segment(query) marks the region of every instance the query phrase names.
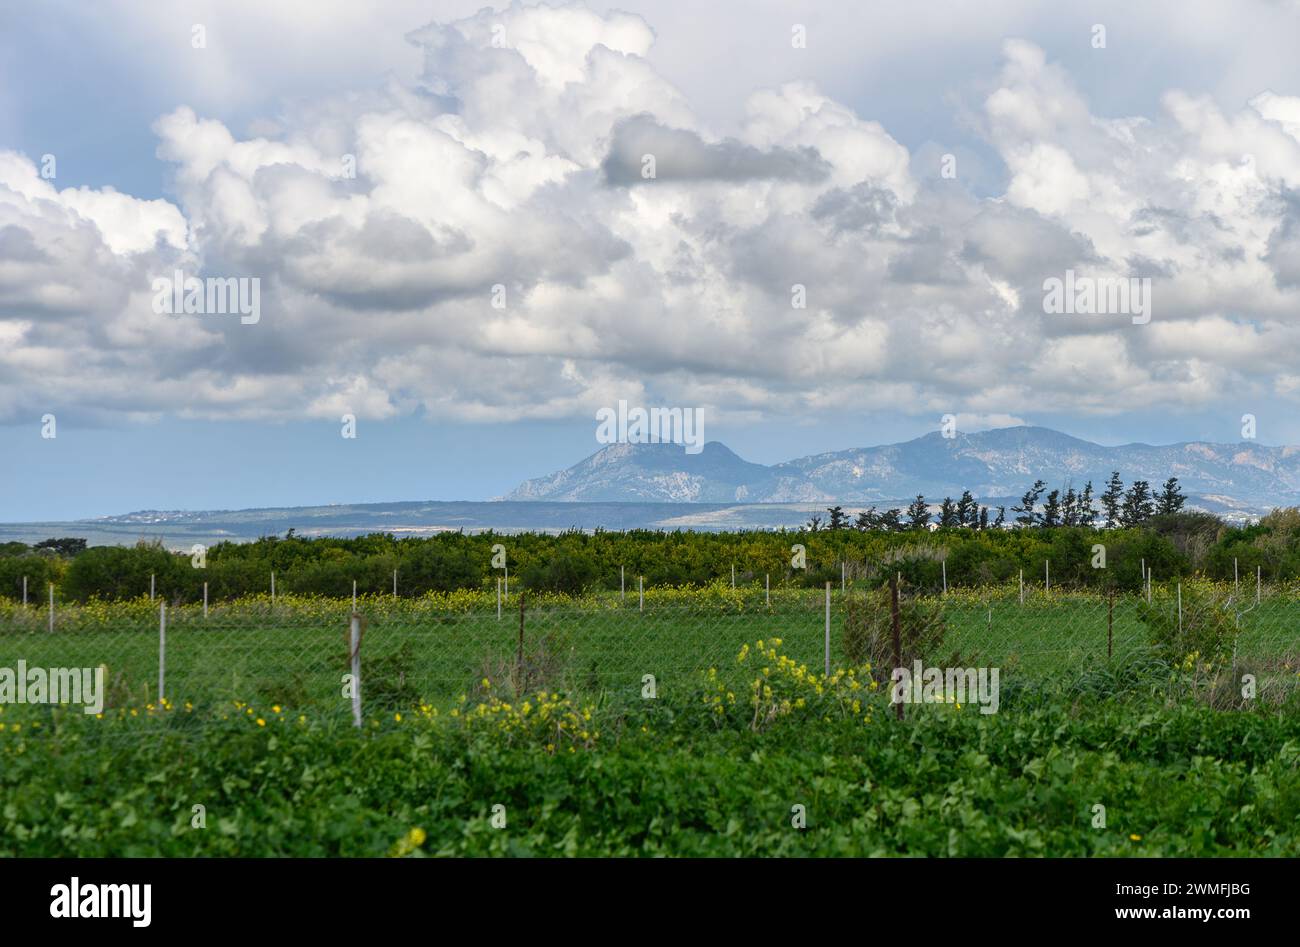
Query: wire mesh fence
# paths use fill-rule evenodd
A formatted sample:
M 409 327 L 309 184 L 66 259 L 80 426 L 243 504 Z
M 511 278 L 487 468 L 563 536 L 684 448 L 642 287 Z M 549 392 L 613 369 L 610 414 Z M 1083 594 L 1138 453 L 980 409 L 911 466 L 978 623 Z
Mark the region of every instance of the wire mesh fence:
M 784 654 L 815 672 L 869 662 L 882 684 L 896 663 L 999 668 L 1003 683 L 1073 686 L 1093 671 L 1123 677 L 1144 664 L 1238 689 L 1247 676 L 1259 699 L 1278 700 L 1300 683 L 1300 596 L 1291 588 L 1238 589 L 1192 582 L 1156 585 L 1138 594 L 1037 588 L 900 589 L 901 649 L 894 649 L 888 588 L 767 589 L 760 585 L 713 597 L 651 589 L 572 600 L 513 591 L 505 598 L 474 594 L 457 601 L 364 596 L 356 601 L 287 598 L 173 606 L 160 602 L 70 605 L 0 603 L 0 671 L 39 668 L 102 668 L 104 711 L 147 712 L 162 703 L 207 715 L 244 704 L 348 716 L 358 690 L 366 716 L 429 704 L 450 704 L 484 689 L 506 694 L 545 690 L 628 699 L 692 692 L 707 669 L 731 667 L 743 646 L 779 637 Z M 353 615 L 357 620 L 360 681 L 352 679 Z

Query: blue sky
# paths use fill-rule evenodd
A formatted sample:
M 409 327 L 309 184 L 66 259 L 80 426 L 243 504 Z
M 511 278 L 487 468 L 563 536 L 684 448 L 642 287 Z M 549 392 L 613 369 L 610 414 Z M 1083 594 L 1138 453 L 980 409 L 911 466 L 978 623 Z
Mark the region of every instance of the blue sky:
M 1237 440 L 1242 413 L 1256 414 L 1263 443 L 1299 443 L 1300 65 L 1295 61 L 1296 3 L 1094 5 L 1063 13 L 1046 3 L 928 3 L 920 13 L 831 4 L 638 2 L 544 6 L 470 3 L 114 2 L 0 8 L 0 520 L 62 519 L 154 508 L 206 508 L 409 499 L 486 499 L 595 451 L 595 410 L 618 401 L 702 408 L 706 435 L 759 462 L 920 436 L 951 411 L 965 429 L 1033 422 L 1103 443 Z M 1069 269 L 1099 278 L 1151 276 L 1155 309 L 1150 326 L 1107 315 L 1055 319 L 1041 310 L 1041 281 Z M 262 280 L 260 321 L 153 312 L 151 281 L 180 269 L 188 275 Z M 355 441 L 338 436 L 343 413 L 359 418 Z M 658 177 L 642 178 L 641 152 L 656 154 Z M 57 438 L 40 437 L 44 414 L 57 416 Z M 791 305 L 792 284 L 807 287 L 806 308 Z M 956 178 L 940 175 L 942 155 L 955 155 Z M 339 173 L 345 154 L 357 156 L 356 176 Z

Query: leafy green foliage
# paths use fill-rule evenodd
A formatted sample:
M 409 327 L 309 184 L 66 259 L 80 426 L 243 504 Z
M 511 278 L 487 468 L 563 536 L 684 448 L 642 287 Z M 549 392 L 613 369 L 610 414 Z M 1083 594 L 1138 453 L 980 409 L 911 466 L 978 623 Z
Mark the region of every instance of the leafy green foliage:
M 591 856 L 909 855 L 914 856 L 1295 856 L 1300 854 L 1300 715 L 1220 712 L 1202 707 L 1096 702 L 1078 709 L 1062 703 L 988 716 L 947 706 L 908 709 L 907 720 L 779 718 L 759 733 L 739 724 L 718 729 L 699 711 L 660 700 L 638 702 L 590 747 L 561 752 L 447 720 L 368 721 L 362 730 L 260 710 L 203 727 L 142 734 L 138 717 L 97 723 L 80 715 L 47 723 L 45 731 L 0 734 L 0 856 L 380 856 L 384 855 Z M 806 806 L 807 828 L 792 828 L 791 806 Z M 493 805 L 505 806 L 507 828 L 491 827 Z M 207 828 L 191 828 L 195 804 L 206 807 Z M 1106 806 L 1106 827 L 1091 824 L 1097 804 Z
M 1173 589 L 1161 588 L 1150 603 L 1142 602 L 1140 607 L 1142 619 L 1147 625 L 1151 641 L 1160 657 L 1174 665 L 1203 662 L 1220 665 L 1230 660 L 1243 618 L 1231 595 L 1202 580 L 1191 580 Z
M 35 602 L 44 601 L 49 583 L 58 582 L 66 565 L 62 560 L 36 554 L 0 556 L 0 594 L 15 600 L 21 600 L 24 577 L 27 581 L 29 600 Z
M 94 547 L 77 556 L 71 563 L 61 588 L 64 595 L 83 601 L 92 596 L 108 599 L 133 598 L 147 593 L 153 575 L 156 589 L 166 595 L 175 587 L 182 574 L 181 560 L 157 543 L 148 544 L 141 542 L 135 547 Z
M 938 600 L 900 596 L 899 611 L 900 662 L 895 664 L 891 593 L 887 586 L 869 593 L 851 596 L 845 601 L 842 648 L 845 658 L 853 665 L 869 664 L 877 682 L 888 682 L 890 671 L 897 666 L 910 668 L 915 659 L 927 660 L 938 656 L 945 637 L 946 627 L 941 604 Z

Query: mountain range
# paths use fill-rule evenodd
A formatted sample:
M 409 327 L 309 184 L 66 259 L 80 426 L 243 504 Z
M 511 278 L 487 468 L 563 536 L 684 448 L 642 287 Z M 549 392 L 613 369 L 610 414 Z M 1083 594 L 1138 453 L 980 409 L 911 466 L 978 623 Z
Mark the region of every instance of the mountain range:
M 944 437 L 937 432 L 902 443 L 818 454 L 768 466 L 746 461 L 719 442 L 710 442 L 696 455 L 675 444 L 611 444 L 564 471 L 524 482 L 506 497 L 491 501 L 419 501 L 207 511 L 142 511 L 87 520 L 0 524 L 0 540 L 30 543 L 54 536 L 79 536 L 94 544 L 128 544 L 155 537 L 178 551 L 225 540 L 245 541 L 294 529 L 303 536 L 351 536 L 380 531 L 417 536 L 451 530 L 507 532 L 645 528 L 675 530 L 797 529 L 829 505 L 842 504 L 850 514 L 869 506 L 902 508 L 920 492 L 932 506 L 968 488 L 987 507 L 1011 506 L 1039 478 L 1052 488 L 1081 487 L 1090 479 L 1098 496 L 1112 472 L 1118 470 L 1126 485 L 1143 478 L 1157 490 L 1168 476 L 1178 477 L 1191 507 L 1213 512 L 1232 522 L 1250 521 L 1277 506 L 1300 505 L 1300 448 L 1196 442 L 1158 446 L 1135 444 L 1106 447 L 1041 427 L 1024 426 Z
M 816 454 L 768 466 L 745 461 L 720 442 L 710 442 L 696 455 L 675 444 L 618 444 L 607 446 L 566 470 L 524 482 L 503 499 L 514 500 L 722 503 L 825 503 L 897 505 L 921 493 L 933 501 L 968 490 L 985 502 L 1018 497 L 1038 478 L 1052 488 L 1093 484 L 1095 495 L 1100 494 L 1113 471 L 1119 471 L 1126 484 L 1143 478 L 1157 490 L 1167 477 L 1177 477 L 1192 506 L 1216 512 L 1255 516 L 1273 507 L 1300 503 L 1300 447 L 1272 447 L 1249 441 L 1232 444 L 1189 442 L 1161 446 L 1136 443 L 1107 447 L 1042 427 L 1020 426 L 946 437 L 937 431 L 902 443 Z

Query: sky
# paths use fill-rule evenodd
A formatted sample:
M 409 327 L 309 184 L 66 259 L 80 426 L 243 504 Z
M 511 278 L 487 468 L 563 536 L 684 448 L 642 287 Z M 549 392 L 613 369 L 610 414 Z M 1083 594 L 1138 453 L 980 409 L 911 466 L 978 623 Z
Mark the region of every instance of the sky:
M 542 5 L 427 2 L 56 0 L 40 4 L 0 3 L 0 521 L 84 518 L 143 509 L 203 509 L 420 499 L 490 499 L 596 451 L 596 411 L 619 403 L 697 409 L 706 435 L 758 463 L 921 436 L 953 414 L 961 430 L 1036 423 L 1102 443 L 1239 440 L 1243 414 L 1254 414 L 1262 443 L 1300 443 L 1300 64 L 1293 55 L 1300 5 L 1291 1 L 1060 4 L 936 2 L 919 5 L 662 0 Z M 1048 311 L 1046 280 L 1146 281 L 1150 311 Z M 175 275 L 245 289 L 245 312 L 186 312 L 162 286 Z

